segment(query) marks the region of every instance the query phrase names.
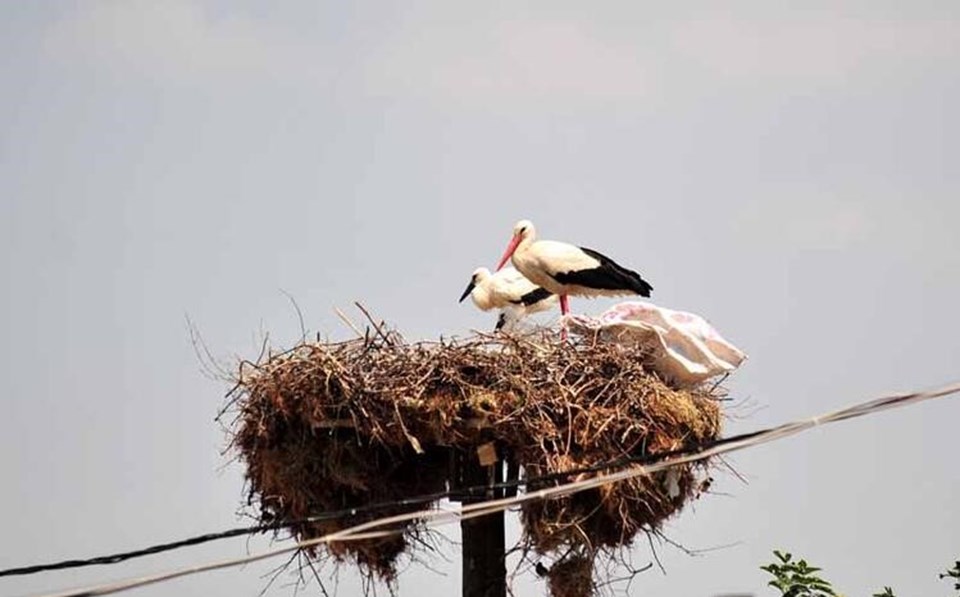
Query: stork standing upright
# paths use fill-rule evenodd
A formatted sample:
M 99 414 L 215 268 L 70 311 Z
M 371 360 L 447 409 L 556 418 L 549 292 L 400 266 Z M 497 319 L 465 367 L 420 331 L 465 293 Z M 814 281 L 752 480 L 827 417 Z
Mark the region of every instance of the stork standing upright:
M 468 285 L 460 298 L 460 303 L 470 296 L 473 302 L 479 309 L 486 311 L 497 308 L 501 310 L 495 329 L 509 330 L 521 319 L 530 314 L 551 308 L 557 301 L 557 296 L 532 283 L 513 267 L 504 268 L 494 273 L 483 266 L 475 270 Z
M 653 287 L 636 272 L 623 267 L 604 255 L 594 250 L 556 241 L 546 240 L 536 240 L 536 229 L 530 220 L 522 220 L 515 225 L 512 238 L 498 265 L 498 271 L 511 259 L 515 268 L 533 283 L 559 296 L 562 315 L 569 313 L 568 296 L 619 296 L 635 294 L 644 297 L 649 297 Z

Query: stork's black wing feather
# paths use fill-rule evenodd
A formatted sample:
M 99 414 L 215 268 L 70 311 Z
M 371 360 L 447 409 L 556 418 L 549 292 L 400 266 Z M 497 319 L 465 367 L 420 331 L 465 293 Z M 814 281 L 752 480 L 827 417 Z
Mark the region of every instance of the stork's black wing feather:
M 534 304 L 547 299 L 553 294 L 542 287 L 538 287 L 533 290 L 523 295 L 517 300 L 511 302 L 515 304 L 521 304 L 525 306 L 533 305 Z
M 586 254 L 600 262 L 598 267 L 590 269 L 555 273 L 553 278 L 562 284 L 573 284 L 591 288 L 606 290 L 630 290 L 643 297 L 649 297 L 653 287 L 641 277 L 638 273 L 621 266 L 608 257 L 592 249 L 580 247 Z

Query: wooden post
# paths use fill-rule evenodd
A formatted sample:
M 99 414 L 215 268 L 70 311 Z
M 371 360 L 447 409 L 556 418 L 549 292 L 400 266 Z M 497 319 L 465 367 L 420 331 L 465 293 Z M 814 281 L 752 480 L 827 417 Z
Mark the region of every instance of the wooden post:
M 462 541 L 462 597 L 506 597 L 505 535 L 504 522 L 504 515 L 502 511 L 496 513 L 461 521 Z M 460 469 L 462 484 L 466 487 L 486 485 L 501 482 L 503 463 L 499 460 L 492 466 L 482 466 L 475 453 L 466 453 L 462 459 Z M 492 488 L 482 496 L 464 497 L 462 504 L 477 503 L 495 498 Z

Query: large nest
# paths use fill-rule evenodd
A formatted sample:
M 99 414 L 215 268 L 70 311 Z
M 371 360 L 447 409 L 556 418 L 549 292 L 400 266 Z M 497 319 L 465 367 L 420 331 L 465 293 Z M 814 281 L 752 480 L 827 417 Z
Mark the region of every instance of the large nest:
M 476 447 L 493 442 L 499 452 L 521 465 L 531 490 L 570 480 L 548 476 L 626 458 L 642 458 L 706 443 L 719 437 L 721 416 L 718 402 L 709 389 L 673 390 L 645 367 L 646 355 L 632 347 L 615 344 L 558 341 L 555 337 L 480 336 L 461 341 L 407 344 L 396 334 L 382 333 L 378 336 L 338 343 L 303 342 L 289 350 L 241 364 L 233 405 L 237 415 L 232 442 L 246 464 L 251 499 L 263 523 L 283 524 L 294 535 L 305 540 L 386 515 L 420 510 L 428 505 L 420 502 L 362 511 L 356 516 L 302 521 L 325 513 L 430 494 L 457 485 L 451 463 L 458 458 L 476 458 Z M 562 588 L 585 587 L 565 594 L 584 594 L 595 586 L 589 575 L 596 555 L 630 545 L 640 532 L 656 531 L 663 522 L 701 492 L 706 474 L 694 464 L 557 499 L 529 501 L 522 508 L 524 552 L 560 556 L 550 573 L 554 595 Z M 364 572 L 389 581 L 395 579 L 397 558 L 422 537 L 423 525 L 411 522 L 391 537 L 333 543 L 324 549 L 338 561 L 353 560 Z M 570 582 L 571 565 L 561 554 L 578 553 L 579 584 Z

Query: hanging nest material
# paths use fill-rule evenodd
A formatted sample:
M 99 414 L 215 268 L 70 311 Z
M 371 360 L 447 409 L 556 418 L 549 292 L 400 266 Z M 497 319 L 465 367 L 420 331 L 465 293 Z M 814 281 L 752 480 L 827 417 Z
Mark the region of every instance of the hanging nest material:
M 592 579 L 594 563 L 592 559 L 582 553 L 575 552 L 556 561 L 547 572 L 548 586 L 552 597 L 584 597 L 592 594 L 594 588 L 593 577 Z
M 329 512 L 440 492 L 456 483 L 451 464 L 457 457 L 475 458 L 477 446 L 494 442 L 499 453 L 519 462 L 529 479 L 631 457 L 644 457 L 703 444 L 719 437 L 721 414 L 716 398 L 709 389 L 673 390 L 645 368 L 646 356 L 639 349 L 616 344 L 559 342 L 554 333 L 537 337 L 481 336 L 454 342 L 406 344 L 396 333 L 379 331 L 377 336 L 340 343 L 303 342 L 289 350 L 241 365 L 231 404 L 235 414 L 233 444 L 247 467 L 250 497 L 263 523 L 287 523 Z M 630 545 L 640 533 L 653 531 L 703 489 L 705 465 L 690 465 L 557 499 L 525 502 L 522 509 L 525 551 L 561 557 L 549 575 L 554 595 L 588 595 L 595 586 L 590 575 L 596 556 Z M 323 549 L 337 561 L 354 561 L 364 572 L 389 582 L 395 578 L 397 558 L 422 539 L 423 525 L 410 523 L 388 538 L 333 543 Z M 350 517 L 289 524 L 287 530 L 300 539 L 314 538 L 378 517 L 423 509 L 425 503 L 388 507 Z M 528 491 L 571 480 L 532 481 Z M 565 564 L 560 553 L 590 554 Z M 567 578 L 576 572 L 579 582 Z

